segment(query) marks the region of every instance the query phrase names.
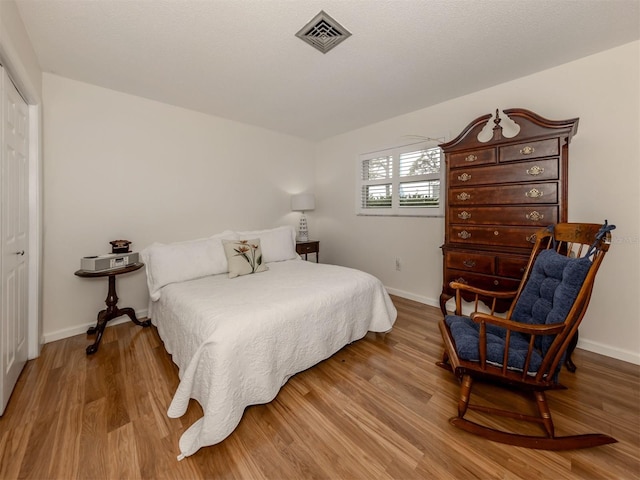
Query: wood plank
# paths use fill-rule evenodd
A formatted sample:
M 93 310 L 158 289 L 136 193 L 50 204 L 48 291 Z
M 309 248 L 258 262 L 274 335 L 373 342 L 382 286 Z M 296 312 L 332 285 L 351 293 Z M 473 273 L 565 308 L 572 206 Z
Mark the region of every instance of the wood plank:
M 225 440 L 178 462 L 178 441 L 185 428 L 203 415 L 201 407 L 193 400 L 182 419 L 170 419 L 165 415 L 179 381 L 177 369 L 164 349 L 155 327 L 141 328 L 130 322 L 108 328 L 98 353 L 88 357 L 83 350 L 92 340 L 83 334 L 45 345 L 40 357 L 27 363 L 4 415 L 0 420 L 0 478 L 8 480 L 20 478 L 88 478 L 97 479 L 120 478 L 258 479 L 297 478 L 323 479 L 518 478 L 640 478 L 640 367 L 578 349 L 573 356 L 578 369 L 574 375 L 563 370 L 561 379 L 569 390 L 549 392 L 548 396 L 558 435 L 568 435 L 598 431 L 617 437 L 619 443 L 586 450 L 555 452 L 531 450 L 495 443 L 456 429 L 447 422 L 456 412 L 458 383 L 452 373 L 434 365 L 442 356 L 442 342 L 437 326 L 440 309 L 393 296 L 399 315 L 393 330 L 385 335 L 370 333 L 319 364 L 291 378 L 272 403 L 247 408 L 238 428 Z M 523 401 L 491 386 L 478 384 L 473 396 L 478 403 L 507 405 Z M 507 429 L 514 424 L 511 419 L 497 419 L 494 426 Z

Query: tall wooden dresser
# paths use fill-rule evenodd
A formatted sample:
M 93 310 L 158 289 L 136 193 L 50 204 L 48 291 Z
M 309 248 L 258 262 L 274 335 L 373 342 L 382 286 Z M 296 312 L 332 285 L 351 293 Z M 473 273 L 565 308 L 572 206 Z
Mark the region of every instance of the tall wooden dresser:
M 528 110 L 516 108 L 502 111 L 521 128 L 512 138 L 503 136 L 502 120 L 496 110 L 492 138 L 485 142 L 479 141 L 478 136 L 493 115 L 487 114 L 472 121 L 456 139 L 440 145 L 445 155 L 447 190 L 445 213 L 445 241 L 442 247 L 444 257 L 443 285 L 440 303 L 441 311 L 446 315 L 446 303 L 454 293 L 449 287 L 451 280 L 466 283 L 489 290 L 500 291 L 517 290 L 535 239 L 535 232 L 542 227 L 567 220 L 568 151 L 570 140 L 577 133 L 578 118 L 559 121 L 548 120 Z M 505 311 L 509 305 L 505 303 L 498 305 L 498 311 Z

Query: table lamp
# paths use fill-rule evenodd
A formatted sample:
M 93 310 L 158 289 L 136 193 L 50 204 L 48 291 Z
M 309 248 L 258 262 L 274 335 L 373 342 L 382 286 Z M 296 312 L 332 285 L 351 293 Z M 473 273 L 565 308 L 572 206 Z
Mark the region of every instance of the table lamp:
M 291 197 L 291 211 L 300 211 L 301 214 L 298 232 L 296 240 L 299 241 L 309 241 L 309 236 L 305 213 L 307 211 L 311 211 L 315 209 L 315 198 L 313 194 L 296 194 Z

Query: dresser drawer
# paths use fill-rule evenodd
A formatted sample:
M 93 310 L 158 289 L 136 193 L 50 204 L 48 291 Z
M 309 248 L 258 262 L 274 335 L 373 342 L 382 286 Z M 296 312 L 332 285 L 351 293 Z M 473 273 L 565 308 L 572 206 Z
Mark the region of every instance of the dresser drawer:
M 558 205 L 533 205 L 531 206 L 480 207 L 452 207 L 450 210 L 450 224 L 475 225 L 488 225 L 486 224 L 535 226 L 544 227 L 551 224 L 558 223 Z
M 549 156 L 555 156 L 559 155 L 559 143 L 557 138 L 545 140 L 528 142 L 515 145 L 505 146 L 499 148 L 499 161 L 504 162 L 530 159 Z
M 493 226 L 462 226 L 454 225 L 449 228 L 449 241 L 456 244 L 479 245 L 501 246 L 523 248 L 531 248 L 535 240 L 535 233 L 541 229 L 538 227 L 515 227 Z
M 494 184 L 539 181 L 554 180 L 558 179 L 558 158 L 553 159 L 535 160 L 534 161 L 508 164 L 475 168 L 470 168 L 451 170 L 448 177 L 448 185 L 451 187 L 468 185 Z
M 310 241 L 306 242 L 296 243 L 296 252 L 301 255 L 303 254 L 316 253 L 319 251 L 319 241 Z
M 502 255 L 497 257 L 497 274 L 501 276 L 521 279 L 525 271 L 529 258 L 528 256 L 508 256 Z
M 446 252 L 446 267 L 461 270 L 479 272 L 489 274 L 495 274 L 495 255 L 486 255 L 469 252 L 461 252 Z
M 496 150 L 493 148 L 489 149 L 480 149 L 473 151 L 469 151 L 461 153 L 454 153 L 447 156 L 450 168 L 457 168 L 478 165 L 496 163 Z
M 548 204 L 558 203 L 558 184 L 555 182 L 547 183 L 535 183 L 515 185 L 505 185 L 497 187 L 485 186 L 487 187 L 474 187 L 466 188 L 462 187 L 450 188 L 448 192 L 448 202 L 449 206 L 471 205 Z
M 447 287 L 451 281 L 455 281 L 483 289 L 492 291 L 515 291 L 519 286 L 520 280 L 476 273 L 452 269 L 446 269 L 445 280 Z

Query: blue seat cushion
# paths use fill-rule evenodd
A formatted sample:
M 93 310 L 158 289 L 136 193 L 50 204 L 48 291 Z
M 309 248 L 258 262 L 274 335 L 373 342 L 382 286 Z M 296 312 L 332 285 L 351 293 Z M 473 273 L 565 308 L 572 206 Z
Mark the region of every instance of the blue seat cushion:
M 530 276 L 514 308 L 511 320 L 529 324 L 552 324 L 564 322 L 578 294 L 592 262 L 586 257 L 576 259 L 559 254 L 553 250 L 543 250 L 537 257 Z M 479 326 L 468 317 L 456 315 L 449 315 L 444 319 L 451 332 L 459 358 L 469 361 L 479 361 Z M 506 334 L 506 329 L 487 324 L 487 361 L 493 365 L 502 366 L 503 362 Z M 512 370 L 523 371 L 530 336 L 512 330 L 507 361 L 507 367 Z M 531 357 L 527 373 L 532 375 L 536 373 L 540 366 L 543 358 L 555 338 L 548 335 L 536 338 L 534 351 Z
M 469 361 L 479 362 L 479 324 L 472 321 L 469 317 L 456 315 L 448 315 L 445 319 L 455 343 L 458 358 Z M 502 367 L 503 363 L 506 335 L 506 329 L 492 325 L 487 325 L 487 362 L 493 365 Z M 529 336 L 521 333 L 512 331 L 510 340 L 509 353 L 507 363 L 509 370 L 523 371 L 528 350 Z M 534 350 L 527 372 L 533 376 L 538 370 L 542 361 L 542 357 L 539 352 Z

